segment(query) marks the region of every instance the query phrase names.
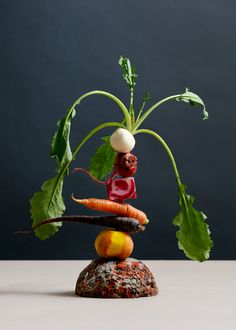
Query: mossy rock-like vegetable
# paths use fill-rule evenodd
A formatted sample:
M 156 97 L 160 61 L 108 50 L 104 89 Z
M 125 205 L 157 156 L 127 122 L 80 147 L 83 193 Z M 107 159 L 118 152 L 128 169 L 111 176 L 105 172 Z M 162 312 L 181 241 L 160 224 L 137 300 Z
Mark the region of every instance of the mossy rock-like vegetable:
M 130 258 L 123 260 L 115 260 L 100 258 L 100 259 L 92 261 L 80 274 L 76 284 L 75 294 L 79 296 L 102 298 L 133 298 L 153 296 L 158 295 L 158 289 L 154 278 L 148 267 L 140 261 Z

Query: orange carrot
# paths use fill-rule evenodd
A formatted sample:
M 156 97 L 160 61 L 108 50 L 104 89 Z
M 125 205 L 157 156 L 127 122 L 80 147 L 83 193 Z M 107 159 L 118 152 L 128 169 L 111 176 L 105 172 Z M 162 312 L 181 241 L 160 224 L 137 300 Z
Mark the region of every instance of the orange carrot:
M 147 224 L 149 222 L 145 213 L 132 206 L 129 204 L 123 203 L 125 204 L 120 204 L 120 203 L 105 199 L 90 198 L 86 199 L 76 199 L 72 194 L 72 198 L 76 203 L 81 204 L 91 209 L 104 212 L 111 213 L 127 217 L 137 219 L 141 225 Z

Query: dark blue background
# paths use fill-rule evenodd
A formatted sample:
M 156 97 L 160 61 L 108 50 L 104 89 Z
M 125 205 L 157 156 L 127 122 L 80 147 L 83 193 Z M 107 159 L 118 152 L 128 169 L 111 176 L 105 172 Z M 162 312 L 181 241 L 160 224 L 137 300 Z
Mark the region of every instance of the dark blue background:
M 169 144 L 175 156 L 183 181 L 189 188 L 188 192 L 196 196 L 196 206 L 207 214 L 215 245 L 211 255 L 211 259 L 231 259 L 236 257 L 235 238 L 235 189 L 236 183 L 235 170 L 236 166 L 235 147 L 235 66 L 236 47 L 235 40 L 236 22 L 235 17 L 236 3 L 232 1 L 147 0 L 143 1 L 120 0 L 86 1 L 73 0 L 61 1 L 44 0 L 38 1 L 23 0 L 19 1 L 1 0 L 0 21 L 1 47 L 0 51 L 1 139 L 1 216 L 0 259 L 76 259 L 96 257 L 93 242 L 100 228 L 78 224 L 65 224 L 56 236 L 46 241 L 41 241 L 33 236 L 17 236 L 12 233 L 19 229 L 26 229 L 31 225 L 28 200 L 46 179 L 53 175 L 55 164 L 49 157 L 50 142 L 58 121 L 77 97 L 90 90 L 97 89 L 110 91 L 127 103 L 129 94 L 117 62 L 121 54 L 130 58 L 135 65 L 139 74 L 135 96 L 135 106 L 139 105 L 145 90 L 150 91 L 153 102 L 169 95 L 183 92 L 185 85 L 201 96 L 207 105 L 210 116 L 209 120 L 203 122 L 201 111 L 182 103 L 167 103 L 149 117 L 144 126 L 156 130 Z M 175 236 L 176 228 L 171 223 L 178 210 L 178 197 L 174 174 L 168 157 L 164 150 L 152 137 L 139 135 L 135 152 L 139 158 L 139 167 L 136 177 L 139 199 L 133 204 L 147 212 L 150 222 L 144 234 L 136 235 L 134 257 L 145 259 L 184 259 L 183 253 L 178 250 Z M 72 141 L 73 147 L 93 127 L 104 121 L 122 119 L 121 112 L 112 102 L 100 96 L 94 96 L 82 103 L 73 122 Z M 67 206 L 67 214 L 92 214 L 84 208 L 73 205 L 69 198 L 71 191 L 83 197 L 93 196 L 105 197 L 104 188 L 96 185 L 82 173 L 65 179 L 64 194 Z M 87 167 L 89 159 L 100 144 L 100 137 L 113 131 L 108 129 L 88 142 L 73 165 Z

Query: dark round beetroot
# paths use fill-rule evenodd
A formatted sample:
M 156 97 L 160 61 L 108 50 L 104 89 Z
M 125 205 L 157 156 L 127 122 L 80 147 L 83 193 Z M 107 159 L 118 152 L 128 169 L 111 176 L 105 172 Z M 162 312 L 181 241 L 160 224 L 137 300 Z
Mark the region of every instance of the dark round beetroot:
M 115 169 L 118 174 L 123 177 L 127 177 L 132 176 L 134 175 L 137 169 L 137 157 L 134 155 L 130 153 L 118 153 L 116 157 L 115 164 Z

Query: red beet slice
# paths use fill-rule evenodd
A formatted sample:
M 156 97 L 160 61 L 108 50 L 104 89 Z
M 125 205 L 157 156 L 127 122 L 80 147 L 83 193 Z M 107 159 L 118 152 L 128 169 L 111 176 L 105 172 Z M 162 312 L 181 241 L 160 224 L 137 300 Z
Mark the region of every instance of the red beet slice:
M 133 177 L 129 177 L 125 178 L 118 178 L 112 179 L 108 181 L 107 186 L 108 199 L 115 201 L 120 201 L 122 202 L 127 199 L 136 199 L 137 195 L 136 194 L 136 188 L 135 181 Z

